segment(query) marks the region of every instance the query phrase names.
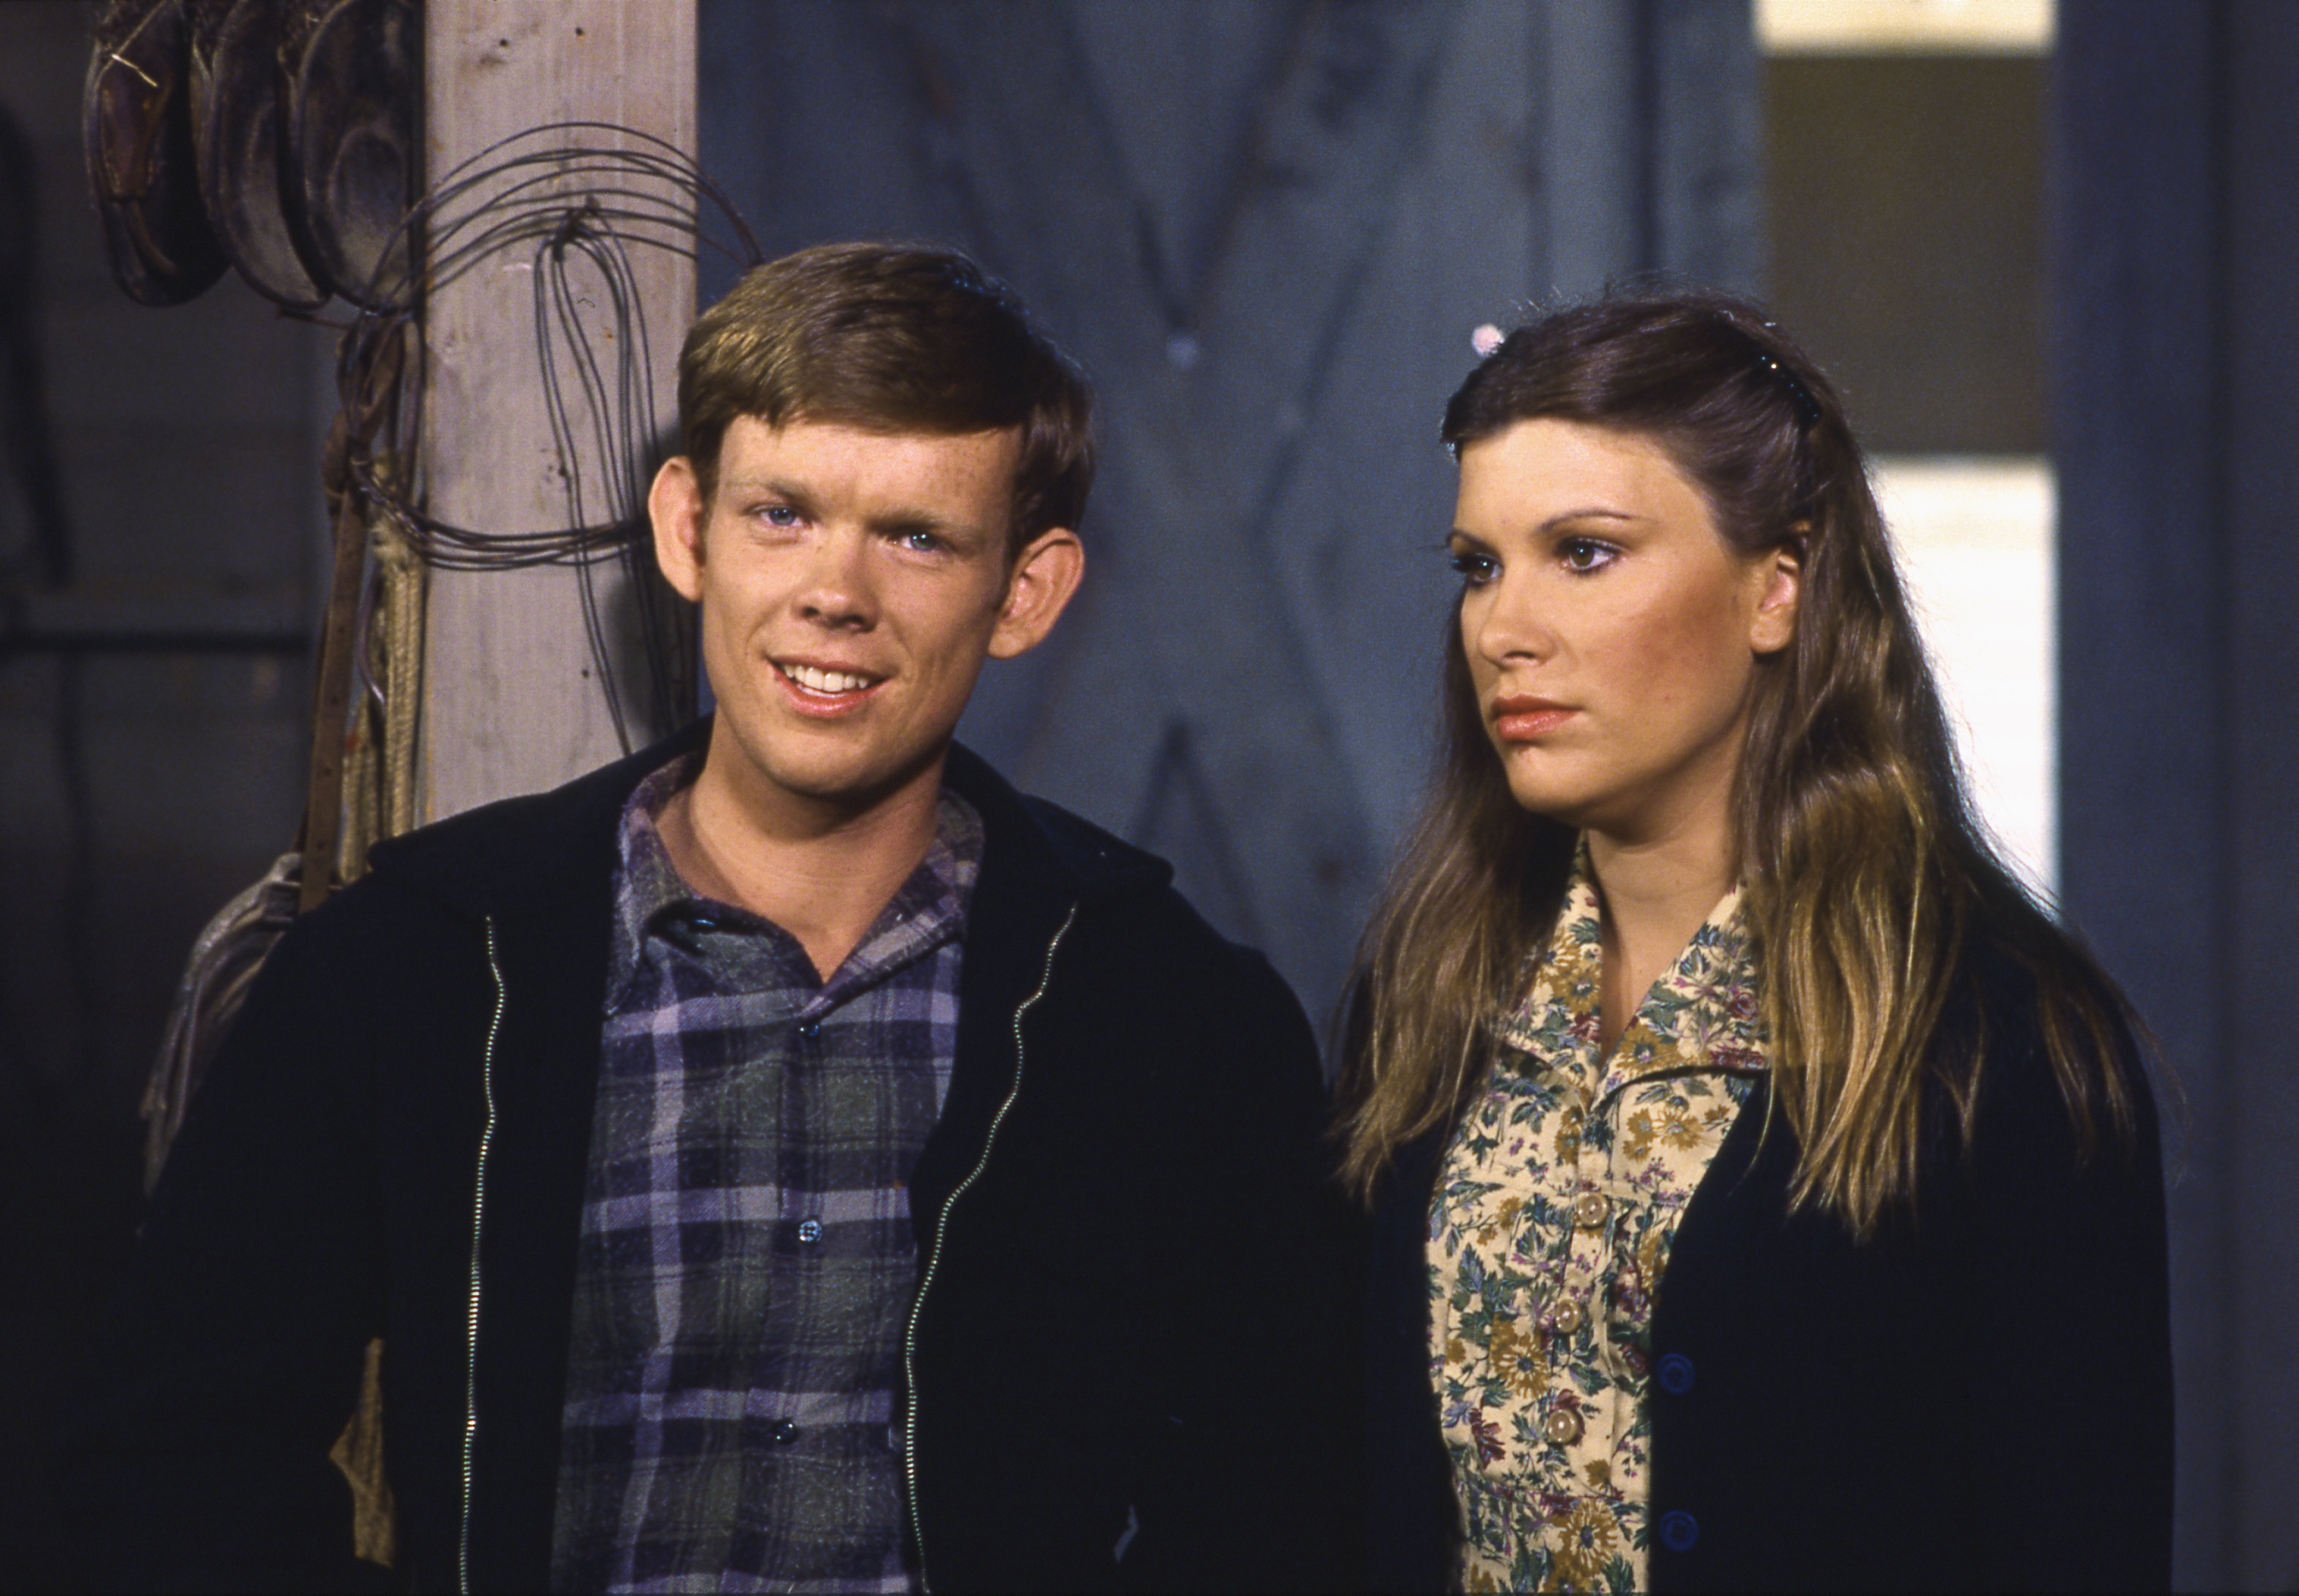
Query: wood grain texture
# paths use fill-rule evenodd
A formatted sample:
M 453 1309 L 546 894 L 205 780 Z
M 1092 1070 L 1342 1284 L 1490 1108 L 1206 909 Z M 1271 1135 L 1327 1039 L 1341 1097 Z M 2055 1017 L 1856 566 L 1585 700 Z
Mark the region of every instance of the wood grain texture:
M 618 755 L 623 747 L 586 641 L 580 571 L 560 564 L 506 572 L 436 574 L 429 596 L 422 763 L 425 819 L 437 819 L 502 796 L 547 788 Z M 427 0 L 426 147 L 432 181 L 503 138 L 545 123 L 578 120 L 637 129 L 691 153 L 695 140 L 694 23 L 693 0 L 653 0 L 641 7 L 604 0 Z M 433 514 L 469 528 L 526 532 L 569 525 L 570 475 L 579 478 L 591 522 L 630 512 L 607 492 L 618 469 L 585 431 L 571 469 L 550 433 L 536 345 L 533 245 L 517 245 L 440 287 L 428 307 L 422 478 Z M 631 253 L 644 324 L 643 358 L 657 413 L 667 425 L 674 411 L 674 355 L 693 309 L 693 267 L 676 254 L 647 248 Z M 585 293 L 592 341 L 603 358 L 615 356 L 617 331 L 598 312 L 602 295 Z M 604 566 L 593 573 L 611 627 L 631 600 Z M 592 129 L 585 142 L 612 145 L 611 136 Z

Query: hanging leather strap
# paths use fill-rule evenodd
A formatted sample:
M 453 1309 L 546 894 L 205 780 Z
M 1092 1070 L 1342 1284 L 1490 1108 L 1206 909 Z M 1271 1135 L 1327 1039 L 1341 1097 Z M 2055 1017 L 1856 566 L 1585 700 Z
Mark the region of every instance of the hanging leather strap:
M 394 416 L 405 360 L 405 340 L 394 336 L 370 345 L 345 387 L 345 404 L 332 422 L 323 453 L 322 477 L 335 516 L 332 569 L 323 624 L 302 848 L 304 863 L 299 890 L 299 914 L 317 906 L 336 885 L 343 828 L 347 726 L 356 658 L 362 644 L 360 624 L 369 542 L 367 516 L 370 503 L 350 463 L 355 449 L 364 453 Z
M 323 629 L 307 794 L 298 912 L 307 912 L 325 899 L 334 882 L 341 827 L 345 736 L 361 583 L 365 570 L 367 536 L 362 495 L 349 485 L 336 496 L 332 572 Z

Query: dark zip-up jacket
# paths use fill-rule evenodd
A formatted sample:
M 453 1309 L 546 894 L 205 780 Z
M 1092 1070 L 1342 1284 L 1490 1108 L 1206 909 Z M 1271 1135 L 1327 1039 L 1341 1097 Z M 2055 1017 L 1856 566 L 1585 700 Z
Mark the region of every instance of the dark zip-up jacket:
M 1790 1205 L 1798 1142 L 1761 1087 L 1741 1111 L 1682 1216 L 1654 1302 L 1648 1581 L 1655 1591 L 2164 1590 L 2170 1582 L 2173 1425 L 2164 1202 L 2156 1120 L 2134 1049 L 2118 1062 L 2138 1101 L 2132 1136 L 2079 1161 L 2076 1132 L 2041 1044 L 2029 978 L 1974 937 L 1969 981 L 1942 1021 L 1938 1044 L 1959 1055 L 1983 1024 L 1987 1044 L 1974 1139 L 1967 1151 L 1942 1093 L 1930 1101 L 1914 1207 L 1863 1243 L 1832 1215 Z M 1448 1134 L 1426 1136 L 1400 1154 L 1375 1219 L 1368 1321 L 1370 1531 L 1374 1589 L 1448 1589 L 1455 1505 L 1429 1365 L 1428 1210 Z
M 398 1520 L 397 1582 L 419 1589 L 540 1590 L 548 1578 L 569 1323 L 608 957 L 616 817 L 638 778 L 704 736 L 702 727 L 551 794 L 491 805 L 378 848 L 368 877 L 297 924 L 277 947 L 195 1103 L 153 1206 L 138 1261 L 98 1344 L 64 1477 L 90 1574 L 107 1585 L 338 1589 L 378 1579 L 350 1555 L 348 1490 L 325 1454 L 353 1404 L 365 1342 L 383 1336 L 383 1430 Z M 1355 1357 L 1356 1229 L 1324 1175 L 1324 1093 L 1311 1033 L 1290 992 L 1258 956 L 1219 939 L 1171 888 L 1165 864 L 1010 786 L 960 748 L 945 777 L 984 819 L 985 852 L 966 930 L 959 1039 L 946 1107 L 912 1179 L 922 1284 L 905 1354 L 915 1396 L 906 1465 L 930 1589 L 1317 1585 L 1346 1574 L 1354 1545 L 1346 1512 L 1357 1443 L 1344 1391 Z

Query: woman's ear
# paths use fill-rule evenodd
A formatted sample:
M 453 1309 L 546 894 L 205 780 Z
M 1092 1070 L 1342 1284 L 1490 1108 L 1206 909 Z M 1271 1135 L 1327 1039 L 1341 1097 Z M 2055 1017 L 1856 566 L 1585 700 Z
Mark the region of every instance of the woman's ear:
M 1806 540 L 1801 523 L 1796 534 L 1757 560 L 1751 579 L 1760 585 L 1751 618 L 1749 636 L 1751 650 L 1759 656 L 1780 653 L 1793 641 L 1796 630 Z

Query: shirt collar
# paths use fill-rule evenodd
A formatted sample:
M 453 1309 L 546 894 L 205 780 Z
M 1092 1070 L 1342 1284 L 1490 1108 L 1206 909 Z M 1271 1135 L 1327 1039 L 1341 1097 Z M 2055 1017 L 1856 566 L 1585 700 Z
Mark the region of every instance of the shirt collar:
M 628 989 L 647 953 L 649 939 L 697 928 L 751 934 L 796 946 L 795 938 L 760 917 L 696 892 L 680 877 L 660 833 L 658 821 L 668 802 L 699 775 L 703 754 L 693 752 L 672 760 L 640 781 L 624 805 L 618 824 L 616 920 L 610 967 L 610 1009 Z M 961 934 L 981 865 L 984 844 L 984 825 L 972 805 L 945 786 L 938 799 L 936 829 L 926 853 L 809 1006 L 834 1004 Z
M 1595 1099 L 1635 1081 L 1666 1072 L 1697 1070 L 1759 1075 L 1769 1068 L 1758 978 L 1737 887 L 1726 894 L 1693 935 L 1675 962 L 1645 996 L 1608 1057 L 1600 1057 L 1599 985 L 1602 956 L 1600 909 L 1584 836 L 1579 848 L 1563 905 L 1548 943 L 1531 965 L 1526 997 L 1503 1018 L 1498 1029 L 1504 1043 L 1534 1052 L 1578 1077 Z

